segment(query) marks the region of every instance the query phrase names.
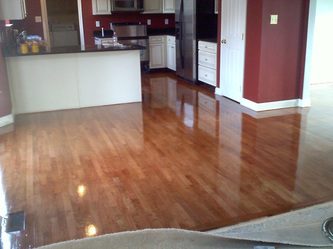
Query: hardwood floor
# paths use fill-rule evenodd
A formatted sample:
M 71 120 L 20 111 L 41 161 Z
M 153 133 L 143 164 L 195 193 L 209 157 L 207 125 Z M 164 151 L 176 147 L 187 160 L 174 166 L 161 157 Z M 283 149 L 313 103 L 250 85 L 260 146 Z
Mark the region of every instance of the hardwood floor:
M 322 86 L 313 90 L 313 108 L 280 110 L 257 114 L 223 97 L 215 97 L 208 89 L 191 85 L 178 79 L 169 73 L 156 73 L 143 76 L 143 103 L 23 115 L 17 116 L 13 131 L 0 135 L 0 214 L 24 210 L 26 214 L 26 231 L 16 234 L 2 234 L 3 248 L 29 248 L 67 240 L 128 230 L 169 227 L 199 230 L 203 231 L 251 219 L 280 213 L 333 199 L 333 86 Z

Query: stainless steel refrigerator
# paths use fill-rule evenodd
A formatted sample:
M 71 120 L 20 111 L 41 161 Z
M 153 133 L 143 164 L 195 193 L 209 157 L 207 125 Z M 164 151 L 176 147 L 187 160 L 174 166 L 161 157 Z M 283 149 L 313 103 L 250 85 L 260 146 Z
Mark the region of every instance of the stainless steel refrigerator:
M 176 0 L 176 12 L 175 16 L 176 24 L 176 58 L 177 64 L 176 71 L 177 75 L 188 80 L 192 81 L 196 81 L 197 76 L 196 69 L 196 19 L 196 0 Z
M 214 0 L 175 0 L 176 6 L 176 12 L 175 16 L 176 26 L 176 48 L 177 54 L 176 58 L 177 64 L 176 71 L 177 75 L 189 81 L 196 82 L 197 78 L 197 39 L 217 39 L 217 16 L 214 12 Z

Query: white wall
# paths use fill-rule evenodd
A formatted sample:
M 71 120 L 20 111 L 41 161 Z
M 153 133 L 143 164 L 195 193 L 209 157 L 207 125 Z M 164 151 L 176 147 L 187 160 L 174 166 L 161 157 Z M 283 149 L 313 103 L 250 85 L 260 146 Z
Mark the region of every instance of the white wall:
M 333 0 L 317 0 L 317 10 L 316 17 L 314 38 L 313 57 L 312 70 L 310 82 L 313 83 L 322 83 L 333 82 L 333 69 L 332 71 L 333 54 Z

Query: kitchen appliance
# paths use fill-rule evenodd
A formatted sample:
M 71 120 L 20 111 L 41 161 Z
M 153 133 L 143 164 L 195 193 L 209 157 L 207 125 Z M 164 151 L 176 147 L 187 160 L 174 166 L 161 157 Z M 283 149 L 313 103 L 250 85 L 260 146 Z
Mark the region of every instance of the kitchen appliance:
M 51 27 L 50 35 L 52 46 L 53 47 L 58 47 L 75 46 L 79 46 L 79 34 L 77 30 L 75 29 L 75 25 L 72 23 L 59 23 L 55 24 L 52 24 Z
M 148 63 L 149 59 L 149 46 L 147 32 L 147 26 L 145 25 L 140 24 L 136 23 L 110 23 L 110 27 L 115 33 L 120 43 L 125 45 L 129 45 L 133 44 L 142 46 L 145 49 L 140 50 L 140 57 L 142 62 L 144 62 Z
M 194 83 L 197 79 L 197 39 L 217 39 L 217 16 L 214 9 L 215 4 L 215 0 L 176 0 L 176 12 L 175 16 L 176 24 L 176 64 L 177 62 L 176 71 L 177 75 Z
M 5 53 L 10 53 L 11 51 L 15 51 L 17 47 L 17 40 L 19 35 L 19 31 L 11 26 L 5 26 L 7 27 L 0 28 L 0 44 L 3 49 Z
M 113 7 L 112 10 L 113 12 L 122 11 L 143 11 L 144 5 L 143 0 L 112 0 Z

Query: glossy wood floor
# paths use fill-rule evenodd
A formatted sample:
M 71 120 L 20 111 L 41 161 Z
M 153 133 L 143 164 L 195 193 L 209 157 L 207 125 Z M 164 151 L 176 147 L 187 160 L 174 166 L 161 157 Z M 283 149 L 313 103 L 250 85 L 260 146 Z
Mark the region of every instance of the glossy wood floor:
M 309 109 L 288 109 L 257 114 L 223 97 L 214 97 L 208 89 L 193 86 L 176 78 L 170 73 L 144 75 L 143 89 L 144 103 L 24 115 L 17 116 L 13 131 L 0 136 L 0 214 L 22 210 L 26 212 L 27 224 L 26 231 L 13 235 L 1 234 L 4 248 L 29 248 L 61 241 L 128 230 L 169 227 L 199 230 L 207 230 L 255 218 L 279 213 L 333 199 L 333 85 L 316 87 L 313 92 L 313 107 Z

